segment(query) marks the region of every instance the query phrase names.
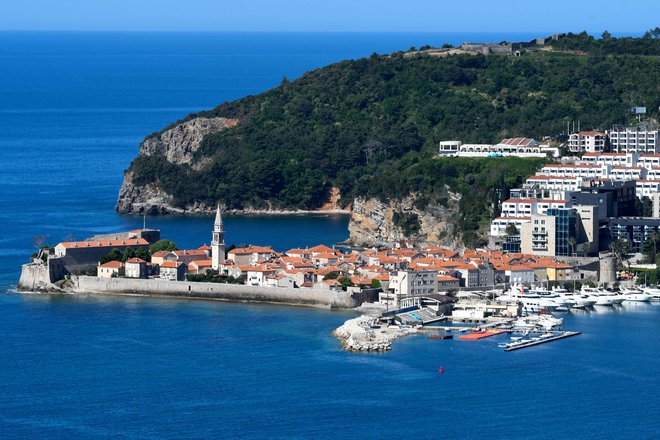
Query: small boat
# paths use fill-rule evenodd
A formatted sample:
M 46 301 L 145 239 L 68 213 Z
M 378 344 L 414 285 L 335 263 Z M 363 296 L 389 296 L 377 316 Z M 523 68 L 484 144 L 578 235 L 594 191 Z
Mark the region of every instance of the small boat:
M 372 329 L 377 329 L 381 328 L 381 325 L 377 324 L 371 324 L 368 326 Z
M 453 335 L 443 334 L 432 334 L 427 337 L 430 339 L 442 339 L 444 340 L 449 339 L 453 339 Z

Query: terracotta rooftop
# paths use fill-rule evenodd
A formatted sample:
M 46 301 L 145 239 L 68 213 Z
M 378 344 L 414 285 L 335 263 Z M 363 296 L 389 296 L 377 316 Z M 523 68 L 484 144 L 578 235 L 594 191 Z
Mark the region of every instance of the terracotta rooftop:
M 68 249 L 73 248 L 87 248 L 110 247 L 133 246 L 148 246 L 149 242 L 142 238 L 137 239 L 111 240 L 89 241 L 67 242 L 62 242 L 59 244 Z
M 101 268 L 108 268 L 119 269 L 123 267 L 124 265 L 124 263 L 117 261 L 111 261 L 98 266 Z

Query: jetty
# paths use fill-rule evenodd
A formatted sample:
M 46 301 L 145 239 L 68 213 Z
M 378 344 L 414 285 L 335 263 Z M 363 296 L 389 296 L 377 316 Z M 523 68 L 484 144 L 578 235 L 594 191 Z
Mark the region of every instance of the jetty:
M 512 351 L 529 347 L 570 337 L 575 336 L 580 334 L 581 332 L 567 331 L 557 333 L 552 336 L 544 337 L 538 337 L 527 340 L 523 340 L 512 342 L 507 344 L 504 351 Z

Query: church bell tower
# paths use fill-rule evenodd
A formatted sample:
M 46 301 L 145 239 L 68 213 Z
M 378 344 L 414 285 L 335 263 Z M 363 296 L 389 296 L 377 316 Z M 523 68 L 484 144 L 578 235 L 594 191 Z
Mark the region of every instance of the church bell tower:
M 212 268 L 215 270 L 219 270 L 220 262 L 225 261 L 225 246 L 223 224 L 219 204 L 216 213 L 211 245 L 212 263 Z

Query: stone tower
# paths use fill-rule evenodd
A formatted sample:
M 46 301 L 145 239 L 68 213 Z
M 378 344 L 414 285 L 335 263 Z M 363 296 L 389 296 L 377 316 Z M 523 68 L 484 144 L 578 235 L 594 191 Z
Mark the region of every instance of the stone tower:
M 214 270 L 218 270 L 221 262 L 225 260 L 225 248 L 223 224 L 219 205 L 218 205 L 215 219 L 211 245 L 212 267 Z

